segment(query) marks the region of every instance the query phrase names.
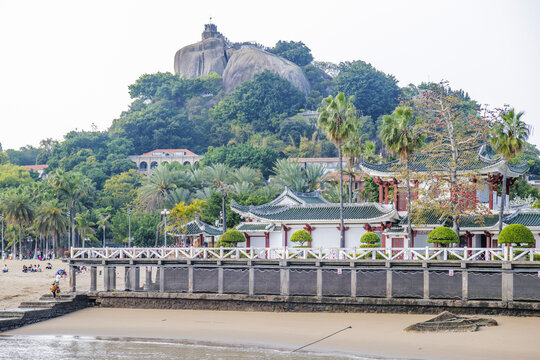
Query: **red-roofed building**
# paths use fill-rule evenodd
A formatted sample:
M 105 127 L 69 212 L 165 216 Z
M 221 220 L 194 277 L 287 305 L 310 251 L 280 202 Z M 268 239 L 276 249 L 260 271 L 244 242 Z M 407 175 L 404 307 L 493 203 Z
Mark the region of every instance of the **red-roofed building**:
M 44 170 L 49 166 L 46 164 L 41 164 L 39 165 L 23 165 L 23 167 L 27 169 L 32 171 L 36 171 L 39 175 L 40 178 L 43 177 Z
M 155 168 L 163 164 L 177 162 L 183 165 L 195 165 L 204 157 L 199 155 L 198 155 L 187 149 L 156 149 L 141 155 L 133 155 L 128 157 L 129 159 L 137 164 L 138 171 L 142 173 L 150 173 Z

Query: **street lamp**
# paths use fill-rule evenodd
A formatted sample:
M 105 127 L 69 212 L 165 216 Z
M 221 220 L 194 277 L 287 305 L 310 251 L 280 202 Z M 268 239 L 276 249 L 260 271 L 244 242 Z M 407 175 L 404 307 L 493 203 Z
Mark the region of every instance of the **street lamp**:
M 128 219 L 128 247 L 131 248 L 131 213 L 132 209 L 130 208 L 127 209 Z
M 85 242 L 89 240 L 89 238 L 88 237 L 84 237 L 83 240 L 83 249 L 85 246 Z
M 5 260 L 4 243 L 4 214 L 0 214 L 1 220 L 1 232 L 2 250 L 1 248 L 2 254 L 2 260 Z
M 170 213 L 170 211 L 166 209 L 164 209 L 161 213 L 162 216 L 164 216 L 164 247 L 168 246 L 167 245 L 167 231 L 166 229 L 167 225 L 167 217 Z

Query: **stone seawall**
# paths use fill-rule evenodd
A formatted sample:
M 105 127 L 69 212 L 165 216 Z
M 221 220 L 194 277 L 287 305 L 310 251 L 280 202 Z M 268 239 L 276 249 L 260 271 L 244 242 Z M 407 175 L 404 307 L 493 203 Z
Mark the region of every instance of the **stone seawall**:
M 91 299 L 84 294 L 73 296 L 64 296 L 60 299 L 54 299 L 49 295 L 43 296 L 40 300 L 24 302 L 17 308 L 9 309 L 0 311 L 0 332 L 9 330 L 57 317 L 95 305 L 95 299 Z
M 144 292 L 95 292 L 87 294 L 90 299 L 95 299 L 97 305 L 104 307 L 129 308 L 164 309 L 184 309 L 238 311 L 323 312 L 355 312 L 436 314 L 445 311 L 461 314 L 474 314 L 524 316 L 540 316 L 540 303 L 536 302 L 454 300 L 374 298 L 326 297 L 263 295 L 250 296 L 235 294 L 196 294 L 174 293 Z

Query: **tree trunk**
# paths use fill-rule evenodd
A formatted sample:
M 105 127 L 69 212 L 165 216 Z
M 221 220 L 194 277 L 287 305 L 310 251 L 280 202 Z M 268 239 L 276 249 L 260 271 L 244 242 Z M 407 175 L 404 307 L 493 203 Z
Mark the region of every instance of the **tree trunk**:
M 106 230 L 106 229 L 107 228 L 103 227 L 103 246 L 105 249 L 106 245 L 105 247 L 106 243 L 105 244 L 106 237 L 106 232 L 105 234 Z
M 507 168 L 507 162 L 505 159 L 503 162 L 503 176 L 501 194 L 501 202 L 499 212 L 499 235 L 502 230 L 503 223 L 504 209 L 506 201 L 506 190 Z
M 352 196 L 353 190 L 352 192 L 353 176 L 353 172 L 349 171 L 349 203 L 352 203 Z
M 20 225 L 19 228 L 19 260 L 22 260 L 22 225 Z
M 411 209 L 411 200 L 410 179 L 410 172 L 408 158 L 405 159 L 406 165 L 406 172 L 407 194 L 407 210 L 408 216 L 407 216 L 408 238 L 408 243 L 409 247 L 410 247 L 412 240 L 412 232 Z M 395 205 L 397 209 L 398 204 L 395 204 Z M 396 186 L 396 191 L 398 191 L 397 188 Z
M 54 259 L 56 258 L 57 246 L 57 240 L 55 234 L 53 234 L 52 237 L 53 242 L 52 246 L 53 250 L 53 254 L 52 258 Z
M 225 233 L 227 229 L 226 214 L 226 197 L 227 195 L 225 191 L 224 191 L 222 195 L 222 217 L 223 221 L 222 228 L 223 233 Z
M 340 199 L 340 248 L 344 248 L 345 246 L 344 228 L 343 207 L 343 175 L 342 156 L 342 152 L 341 143 L 338 144 L 338 148 L 340 179 L 339 187 Z

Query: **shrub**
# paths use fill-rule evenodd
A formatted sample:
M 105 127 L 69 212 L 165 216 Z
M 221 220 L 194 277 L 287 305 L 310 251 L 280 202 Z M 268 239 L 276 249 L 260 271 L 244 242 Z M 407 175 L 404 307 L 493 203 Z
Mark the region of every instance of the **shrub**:
M 246 240 L 244 236 L 240 231 L 232 229 L 230 229 L 225 232 L 220 238 L 217 244 L 218 247 L 235 247 L 237 243 L 243 242 L 247 241 Z
M 444 244 L 459 243 L 459 238 L 456 232 L 450 228 L 446 227 L 439 227 L 432 230 L 428 235 L 427 242 L 432 243 Z
M 380 241 L 381 241 L 379 237 L 376 233 L 372 232 L 365 232 L 367 233 L 363 234 L 360 240 L 360 247 L 366 248 L 367 247 L 371 247 L 375 248 L 376 247 L 380 247 Z
M 299 243 L 303 246 L 305 243 L 308 243 L 312 241 L 312 237 L 307 230 L 296 230 L 291 236 L 290 241 L 292 242 Z
M 498 244 L 525 244 L 531 246 L 535 243 L 534 236 L 530 229 L 520 224 L 513 224 L 505 227 L 501 232 L 498 239 Z

